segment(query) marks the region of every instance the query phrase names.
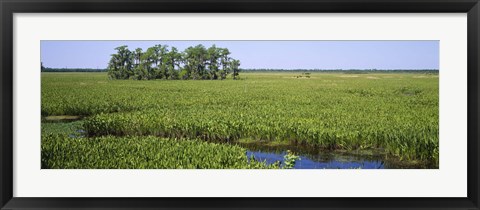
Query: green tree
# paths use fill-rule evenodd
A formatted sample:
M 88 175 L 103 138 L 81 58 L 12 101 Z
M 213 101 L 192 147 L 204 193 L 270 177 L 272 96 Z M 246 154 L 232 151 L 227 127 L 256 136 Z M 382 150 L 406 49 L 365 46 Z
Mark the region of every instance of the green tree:
M 132 74 L 133 76 L 132 59 L 132 52 L 127 49 L 129 48 L 126 45 L 115 48 L 118 52 L 116 54 L 112 54 L 111 58 L 109 62 L 108 69 L 110 78 L 117 79 L 128 79 Z
M 201 79 L 205 79 L 206 77 L 206 70 L 207 52 L 206 48 L 202 45 L 201 44 L 194 47 L 190 47 L 185 50 L 184 53 L 185 68 L 187 71 L 188 78 L 195 79 L 193 80 Z
M 168 56 L 169 52 L 168 47 L 167 45 L 162 46 L 158 45 L 159 47 L 158 54 L 157 54 L 159 57 L 158 61 L 159 61 L 158 65 L 160 69 L 160 78 L 164 78 L 167 79 L 170 77 L 169 73 Z
M 192 74 L 193 71 L 194 73 L 195 64 L 195 60 L 194 51 L 195 51 L 193 47 L 187 47 L 182 54 L 182 58 L 184 65 L 182 70 L 180 74 L 182 80 L 183 79 L 190 79 Z
M 226 77 L 229 72 L 230 64 L 229 66 L 230 60 L 230 56 L 229 58 L 230 53 L 228 49 L 226 48 L 222 48 L 220 52 L 221 57 L 221 61 L 222 69 L 220 73 L 221 79 L 226 79 Z
M 156 74 L 158 74 L 156 52 L 155 53 L 156 49 L 155 47 L 151 47 L 146 50 L 146 51 L 142 56 L 142 61 L 143 67 L 145 70 L 146 74 L 144 78 L 148 80 L 157 78 L 156 77 Z
M 142 62 L 144 61 L 142 59 L 143 51 L 141 48 L 136 48 L 134 52 L 133 53 L 133 69 L 134 75 L 129 78 L 140 80 L 144 79 L 146 76 L 146 71 Z
M 157 79 L 168 78 L 168 73 L 166 63 L 166 57 L 168 52 L 167 45 L 156 45 L 151 48 L 152 52 L 151 53 L 152 69 L 151 74 L 152 72 L 151 78 L 153 79 Z
M 119 55 L 117 54 L 112 54 L 108 64 L 108 75 L 110 79 L 121 79 L 120 68 L 120 62 Z
M 240 70 L 239 68 L 240 64 L 240 61 L 238 60 L 232 59 L 230 63 L 230 68 L 233 72 L 232 73 L 233 79 L 236 80 L 238 78 Z
M 214 45 L 209 48 L 208 47 L 207 54 L 208 64 L 209 78 L 214 80 L 218 79 L 219 67 L 219 60 L 221 56 L 221 48 L 218 48 Z
M 233 70 L 233 78 L 237 79 L 238 77 L 240 62 L 229 57 L 230 53 L 227 48 L 219 48 L 213 45 L 207 49 L 201 44 L 193 47 L 189 47 L 182 52 L 173 46 L 170 51 L 167 45 L 162 45 L 158 44 L 143 51 L 140 47 L 131 52 L 126 45 L 115 48 L 117 52 L 111 55 L 108 65 L 108 74 L 111 79 L 133 79 L 140 80 L 163 79 L 220 79 L 225 79 L 228 74 Z
M 173 47 L 172 47 L 170 51 L 166 54 L 166 63 L 168 74 L 168 79 L 178 79 L 179 75 L 179 73 L 176 69 L 180 69 L 180 65 L 182 61 L 182 54 L 178 52 L 177 48 Z

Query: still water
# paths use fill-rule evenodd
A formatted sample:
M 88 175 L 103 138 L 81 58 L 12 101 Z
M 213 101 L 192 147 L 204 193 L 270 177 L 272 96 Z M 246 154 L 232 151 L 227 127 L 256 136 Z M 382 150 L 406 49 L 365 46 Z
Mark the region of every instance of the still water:
M 309 157 L 300 155 L 300 160 L 296 161 L 294 168 L 297 169 L 384 169 L 384 162 L 381 160 L 368 160 L 352 156 L 344 156 L 336 155 L 333 157 L 326 157 L 332 155 L 325 155 L 325 157 L 317 156 L 319 157 Z M 254 156 L 255 160 L 263 162 L 264 161 L 269 164 L 272 164 L 278 161 L 282 163 L 283 167 L 284 156 L 288 153 L 284 152 L 278 153 L 271 152 L 253 151 L 247 150 L 247 156 L 249 157 Z
M 287 154 L 287 150 L 291 151 L 296 155 L 300 157 L 296 162 L 294 169 L 435 169 L 435 163 L 431 162 L 419 162 L 402 160 L 391 156 L 388 157 L 385 151 L 381 149 L 376 149 L 347 151 L 337 150 L 331 151 L 305 145 L 292 144 L 278 145 L 270 145 L 267 143 L 257 142 L 243 143 L 237 142 L 236 144 L 247 149 L 247 156 L 249 157 L 253 156 L 257 161 L 264 161 L 269 164 L 279 161 L 283 164 L 285 155 Z

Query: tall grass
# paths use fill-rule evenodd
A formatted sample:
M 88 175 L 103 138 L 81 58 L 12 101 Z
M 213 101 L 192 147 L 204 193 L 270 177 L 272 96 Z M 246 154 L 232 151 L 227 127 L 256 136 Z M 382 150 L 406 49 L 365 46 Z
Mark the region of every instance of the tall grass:
M 206 81 L 108 81 L 105 74 L 97 73 L 42 74 L 42 112 L 43 116 L 54 115 L 82 115 L 87 116 L 82 126 L 90 137 L 105 136 L 154 136 L 179 139 L 186 138 L 216 141 L 234 141 L 244 137 L 259 141 L 285 141 L 333 150 L 337 149 L 352 150 L 374 148 L 385 149 L 390 156 L 408 160 L 430 161 L 438 163 L 439 150 L 438 75 L 407 74 L 365 74 L 357 75 L 312 73 L 310 78 L 297 79 L 294 73 L 244 73 L 244 80 Z
M 269 165 L 263 162 L 259 162 L 247 157 L 245 149 L 234 145 L 219 144 L 209 143 L 197 140 L 178 140 L 164 139 L 150 136 L 146 137 L 120 137 L 108 136 L 92 138 L 69 138 L 68 136 L 59 134 L 46 134 L 42 136 L 42 150 L 41 161 L 42 169 L 205 169 L 212 168 L 221 169 L 225 168 L 230 169 L 256 169 L 279 168 L 278 164 Z

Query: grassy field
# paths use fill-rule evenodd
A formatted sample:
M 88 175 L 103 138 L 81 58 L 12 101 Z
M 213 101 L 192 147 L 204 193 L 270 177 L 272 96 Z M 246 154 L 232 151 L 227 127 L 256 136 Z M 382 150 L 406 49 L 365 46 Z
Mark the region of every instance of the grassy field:
M 131 80 L 108 80 L 106 73 L 42 73 L 42 168 L 278 168 L 278 165 L 270 165 L 250 160 L 245 154 L 244 148 L 237 146 L 234 142 L 258 142 L 297 145 L 320 148 L 327 151 L 338 150 L 353 151 L 375 149 L 381 149 L 387 158 L 394 158 L 404 161 L 429 162 L 438 167 L 439 150 L 438 131 L 439 124 L 438 101 L 439 94 L 438 75 L 405 73 L 364 74 L 312 73 L 308 78 L 300 73 L 249 73 L 241 73 L 241 80 L 210 81 L 176 80 L 135 81 Z M 61 128 L 66 123 L 52 123 L 52 119 L 62 119 L 58 116 L 79 116 L 81 120 L 74 123 L 75 128 L 85 133 L 85 137 L 73 138 L 67 135 L 73 128 Z M 183 158 L 177 155 L 184 152 Z

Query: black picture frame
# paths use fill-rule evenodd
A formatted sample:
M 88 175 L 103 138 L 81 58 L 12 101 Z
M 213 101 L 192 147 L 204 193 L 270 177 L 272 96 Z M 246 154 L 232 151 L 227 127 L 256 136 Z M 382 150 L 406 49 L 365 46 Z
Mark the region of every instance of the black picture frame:
M 480 85 L 479 62 L 480 58 L 479 47 L 479 34 L 480 5 L 478 0 L 330 0 L 168 0 L 84 0 L 0 0 L 1 22 L 1 79 L 0 92 L 1 96 L 0 161 L 0 206 L 5 209 L 165 209 L 351 209 L 479 209 L 479 155 L 480 151 L 478 140 L 480 131 L 478 123 L 479 119 L 479 101 Z M 221 13 L 256 13 L 260 12 L 273 13 L 287 12 L 304 13 L 438 13 L 467 13 L 468 23 L 468 175 L 467 197 L 463 198 L 345 198 L 39 198 L 16 198 L 12 196 L 13 190 L 13 111 L 15 107 L 13 103 L 13 13 L 120 13 L 199 13 L 204 12 Z

